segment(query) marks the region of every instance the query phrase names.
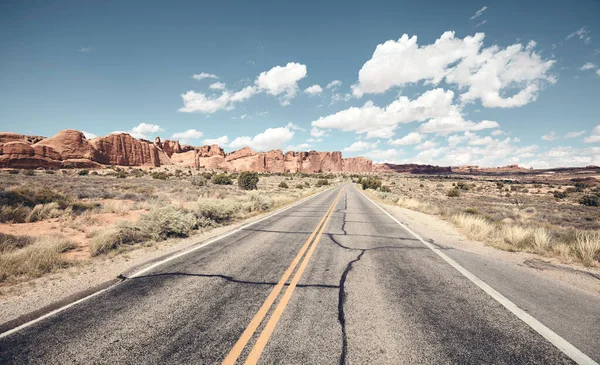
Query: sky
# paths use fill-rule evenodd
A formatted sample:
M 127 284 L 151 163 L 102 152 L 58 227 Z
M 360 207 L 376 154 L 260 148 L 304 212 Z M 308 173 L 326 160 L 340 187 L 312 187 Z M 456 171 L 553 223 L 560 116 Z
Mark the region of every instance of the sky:
M 256 150 L 342 151 L 345 157 L 365 156 L 376 162 L 495 166 L 514 164 L 538 168 L 566 166 L 600 165 L 600 2 L 596 0 L 568 1 L 459 1 L 247 1 L 51 1 L 7 0 L 0 2 L 0 131 L 50 136 L 64 129 L 83 130 L 88 138 L 121 132 L 152 140 L 156 136 L 198 146 L 216 143 L 228 151 L 248 146 Z

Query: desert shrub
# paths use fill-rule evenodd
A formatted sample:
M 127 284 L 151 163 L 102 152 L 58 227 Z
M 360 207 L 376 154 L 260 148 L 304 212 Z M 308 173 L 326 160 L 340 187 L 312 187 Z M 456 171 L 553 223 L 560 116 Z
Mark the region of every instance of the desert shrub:
M 470 188 L 468 184 L 464 182 L 459 182 L 456 184 L 456 188 L 462 190 L 468 191 Z
M 20 205 L 29 207 L 33 207 L 39 204 L 45 204 L 54 202 L 58 203 L 61 209 L 65 209 L 69 204 L 68 199 L 64 194 L 56 192 L 46 188 L 38 190 L 35 190 L 27 188 L 18 188 L 13 190 L 0 191 L 0 205 L 7 206 L 11 206 L 15 207 Z
M 128 173 L 125 171 L 121 170 L 121 171 L 116 172 L 115 177 L 118 178 L 123 179 L 128 177 Z
M 151 178 L 161 180 L 167 180 L 168 176 L 165 172 L 155 171 L 150 174 Z
M 245 190 L 255 190 L 257 189 L 257 185 L 259 181 L 259 177 L 257 173 L 255 172 L 249 172 L 245 171 L 245 172 L 240 173 L 237 179 L 238 185 L 240 189 Z
M 26 176 L 33 176 L 35 175 L 35 171 L 33 170 L 25 170 L 23 174 Z
M 596 195 L 586 195 L 582 197 L 579 202 L 581 205 L 588 206 L 593 206 L 595 207 L 600 206 L 600 200 L 598 196 Z
M 455 187 L 455 188 L 450 189 L 447 193 L 447 196 L 450 197 L 460 197 L 461 194 L 460 193 L 459 189 Z
M 464 210 L 464 213 L 467 214 L 476 215 L 480 214 L 480 211 L 478 209 L 474 208 L 468 208 Z
M 496 185 L 497 189 L 501 190 L 502 189 L 504 188 L 504 183 L 500 182 L 497 182 Z
M 55 174 L 55 171 L 51 170 L 45 170 L 44 172 L 47 174 Z
M 329 185 L 329 183 L 327 179 L 320 179 L 315 183 L 315 187 L 319 188 L 320 187 Z
M 501 233 L 502 237 L 505 242 L 514 246 L 522 248 L 527 246 L 529 244 L 531 236 L 531 232 L 529 229 L 519 226 L 507 226 L 502 228 Z
M 19 174 L 19 170 L 13 169 L 12 170 L 8 170 L 8 173 L 14 175 Z
M 33 243 L 35 241 L 31 237 L 25 236 L 16 236 L 8 234 L 0 233 L 0 253 L 8 252 L 14 250 L 23 248 Z
M 559 199 L 564 199 L 568 197 L 568 194 L 565 190 L 565 192 L 557 191 L 556 189 L 553 193 L 554 198 Z
M 23 248 L 7 252 L 0 255 L 0 281 L 6 281 L 13 278 L 26 277 L 31 278 L 40 276 L 44 274 L 49 273 L 59 268 L 68 266 L 69 262 L 60 255 L 60 254 L 76 247 L 77 245 L 63 237 L 51 235 L 45 235 L 36 239 L 34 243 L 28 245 Z
M 241 205 L 232 199 L 222 199 L 206 198 L 208 199 L 203 199 L 196 204 L 193 209 L 194 213 L 198 219 L 205 218 L 217 223 L 224 223 L 232 220 L 237 212 L 241 209 Z
M 194 228 L 196 224 L 196 217 L 191 213 L 189 213 L 171 206 L 166 206 L 152 210 L 148 213 L 141 216 L 139 222 L 140 226 L 156 240 L 163 240 L 172 237 L 187 237 Z
M 382 181 L 379 179 L 375 177 L 366 177 L 360 179 L 360 183 L 362 187 L 363 190 L 370 189 L 376 190 L 380 188 L 382 185 Z
M 96 256 L 107 253 L 112 250 L 116 249 L 123 245 L 133 244 L 145 241 L 150 239 L 150 234 L 140 227 L 127 222 L 119 224 L 112 228 L 107 230 L 103 230 L 94 236 L 91 243 L 91 255 Z
M 89 170 L 85 169 L 83 169 L 79 171 L 78 174 L 78 175 L 82 176 L 85 176 L 89 174 Z
M 545 252 L 550 246 L 551 242 L 551 236 L 548 230 L 541 228 L 535 228 L 532 233 L 533 240 L 533 244 L 536 249 L 541 252 Z
M 197 187 L 205 186 L 207 182 L 206 178 L 205 178 L 202 176 L 193 176 L 191 180 L 191 184 L 194 186 L 199 186 Z
M 200 175 L 203 177 L 207 180 L 211 180 L 213 176 L 214 175 L 210 172 L 204 172 Z
M 380 188 L 380 191 L 384 193 L 391 193 L 391 189 L 387 186 L 386 185 L 382 185 Z
M 213 184 L 222 185 L 232 185 L 233 183 L 232 179 L 226 174 L 218 174 L 213 176 L 211 181 L 212 181 Z
M 31 211 L 31 208 L 23 206 L 12 207 L 10 206 L 0 206 L 0 222 L 5 223 L 24 223 Z
M 300 184 L 298 184 L 294 187 L 297 189 L 303 189 L 304 187 L 304 185 Z
M 307 181 L 304 182 L 304 183 L 306 187 L 310 187 L 310 183 Z
M 287 189 L 288 188 L 289 188 L 288 184 L 286 182 L 282 181 L 278 186 L 281 188 Z

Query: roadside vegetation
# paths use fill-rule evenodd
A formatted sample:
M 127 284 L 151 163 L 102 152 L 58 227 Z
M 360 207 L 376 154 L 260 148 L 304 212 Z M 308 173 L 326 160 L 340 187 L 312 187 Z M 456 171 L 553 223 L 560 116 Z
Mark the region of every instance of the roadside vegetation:
M 268 212 L 312 194 L 327 187 L 336 176 L 329 174 L 263 174 L 247 172 L 229 173 L 171 167 L 150 169 L 111 167 L 98 170 L 77 169 L 49 170 L 14 170 L 0 171 L 0 287 L 38 277 L 91 259 L 108 258 L 135 248 L 160 244 L 168 240 L 183 238 L 221 226 L 235 223 L 261 213 Z
M 467 177 L 461 178 L 440 176 L 436 177 L 393 175 L 385 175 L 377 177 L 353 177 L 370 195 L 386 203 L 433 215 L 437 215 L 452 223 L 467 237 L 504 250 L 529 252 L 548 257 L 554 257 L 565 263 L 577 262 L 587 266 L 600 266 L 600 181 L 592 177 L 584 178 L 571 176 L 535 179 L 526 181 L 520 176 L 498 179 L 479 177 Z

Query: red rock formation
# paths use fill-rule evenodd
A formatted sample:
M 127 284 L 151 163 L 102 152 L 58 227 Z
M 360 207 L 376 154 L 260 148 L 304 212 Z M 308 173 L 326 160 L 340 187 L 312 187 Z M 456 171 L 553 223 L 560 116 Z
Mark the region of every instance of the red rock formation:
M 0 132 L 0 143 L 4 143 L 14 141 L 24 141 L 30 144 L 36 143 L 46 138 L 47 137 L 37 136 L 31 136 L 13 133 L 11 132 Z
M 154 166 L 159 166 L 162 164 L 170 164 L 170 160 L 163 150 L 159 149 L 156 145 L 145 142 L 141 142 L 126 133 L 119 133 L 93 139 L 90 143 L 94 149 L 99 153 L 94 160 L 102 164 L 112 165 L 133 166 L 141 166 L 145 165 Z

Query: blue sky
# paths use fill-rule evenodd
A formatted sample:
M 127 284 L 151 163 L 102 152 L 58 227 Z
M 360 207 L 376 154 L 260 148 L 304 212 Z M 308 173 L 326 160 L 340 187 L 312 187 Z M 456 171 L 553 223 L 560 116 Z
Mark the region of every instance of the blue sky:
M 49 136 L 69 127 L 99 136 L 122 130 L 139 137 L 175 137 L 194 145 L 217 141 L 228 151 L 248 145 L 256 149 L 343 150 L 345 156 L 364 155 L 376 161 L 431 163 L 445 165 L 473 164 L 490 166 L 517 163 L 531 167 L 600 164 L 600 5 L 597 1 L 561 2 L 507 1 L 500 3 L 473 1 L 395 2 L 307 1 L 294 3 L 270 1 L 171 2 L 135 1 L 3 1 L 0 5 L 0 130 Z

